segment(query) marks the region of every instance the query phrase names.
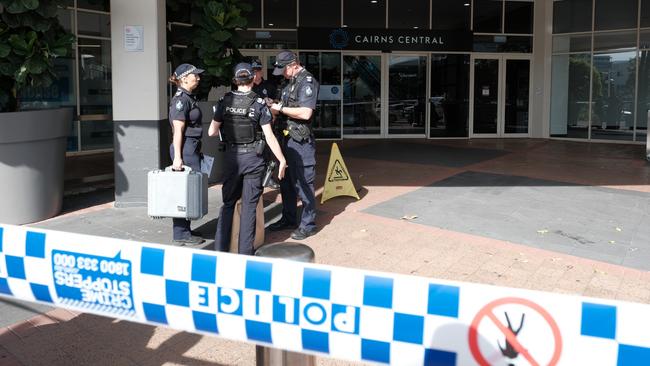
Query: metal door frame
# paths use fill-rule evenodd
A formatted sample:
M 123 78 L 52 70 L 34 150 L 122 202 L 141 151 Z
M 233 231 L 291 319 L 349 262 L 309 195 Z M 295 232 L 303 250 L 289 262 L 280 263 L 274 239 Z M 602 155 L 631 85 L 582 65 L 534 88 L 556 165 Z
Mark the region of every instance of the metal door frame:
M 470 71 L 469 110 L 469 138 L 523 138 L 530 137 L 530 114 L 533 95 L 532 90 L 533 73 L 532 60 L 532 56 L 528 54 L 511 54 L 473 53 L 470 57 Z M 492 134 L 484 133 L 474 133 L 474 117 L 475 63 L 476 59 L 483 59 L 498 60 L 497 123 L 497 132 Z M 507 73 L 506 65 L 508 60 L 529 60 L 529 79 L 528 112 L 529 116 L 527 133 L 505 133 L 505 123 L 506 71 Z

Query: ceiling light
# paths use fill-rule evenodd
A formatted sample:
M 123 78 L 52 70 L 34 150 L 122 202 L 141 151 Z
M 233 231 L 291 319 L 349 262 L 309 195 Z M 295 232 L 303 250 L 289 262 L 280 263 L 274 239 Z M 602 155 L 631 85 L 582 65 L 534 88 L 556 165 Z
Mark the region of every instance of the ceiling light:
M 374 4 L 378 3 L 378 0 L 372 0 L 370 1 L 373 5 Z
M 268 26 L 274 26 L 274 23 L 268 23 Z
M 470 6 L 470 3 L 464 3 L 463 5 L 467 7 L 468 6 Z
M 419 27 L 418 26 L 414 26 L 413 29 L 418 29 Z

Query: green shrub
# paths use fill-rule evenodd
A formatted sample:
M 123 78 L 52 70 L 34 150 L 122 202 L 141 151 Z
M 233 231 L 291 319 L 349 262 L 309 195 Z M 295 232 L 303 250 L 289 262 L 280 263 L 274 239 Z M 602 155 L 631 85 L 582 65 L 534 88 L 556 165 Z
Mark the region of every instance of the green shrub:
M 54 71 L 54 59 L 58 57 L 69 56 L 74 42 L 74 36 L 65 30 L 59 23 L 57 17 L 57 5 L 64 3 L 59 0 L 0 0 L 0 112 L 15 111 L 18 105 L 17 96 L 19 91 L 26 86 L 39 87 L 49 87 L 56 78 Z

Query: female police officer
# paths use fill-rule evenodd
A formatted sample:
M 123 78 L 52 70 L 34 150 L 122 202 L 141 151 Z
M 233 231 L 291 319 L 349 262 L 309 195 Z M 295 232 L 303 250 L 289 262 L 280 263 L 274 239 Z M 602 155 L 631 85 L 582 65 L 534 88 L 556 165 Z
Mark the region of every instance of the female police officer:
M 168 80 L 177 86 L 177 91 L 171 101 L 169 112 L 169 119 L 173 132 L 173 139 L 170 149 L 170 154 L 173 161 L 172 170 L 182 170 L 183 165 L 188 166 L 192 169 L 200 172 L 200 160 L 202 129 L 202 115 L 197 103 L 196 97 L 192 92 L 199 85 L 200 75 L 203 71 L 190 64 L 180 64 Z M 205 241 L 201 237 L 192 235 L 190 228 L 190 221 L 185 219 L 173 218 L 173 241 L 183 245 L 196 245 Z
M 272 116 L 264 100 L 252 91 L 254 72 L 249 63 L 238 63 L 235 68 L 233 81 L 237 86 L 237 90 L 228 93 L 220 100 L 215 109 L 214 116 L 208 131 L 209 136 L 221 135 L 226 144 L 224 172 L 224 182 L 222 188 L 223 205 L 220 213 L 215 236 L 215 251 L 229 251 L 233 217 L 236 201 L 241 198 L 242 204 L 239 239 L 239 253 L 253 255 L 256 221 L 256 208 L 262 193 L 262 180 L 265 167 L 265 163 L 262 153 L 264 148 L 261 131 L 266 137 L 269 147 L 280 163 L 278 176 L 281 180 L 287 165 L 278 142 L 273 134 L 271 124 Z

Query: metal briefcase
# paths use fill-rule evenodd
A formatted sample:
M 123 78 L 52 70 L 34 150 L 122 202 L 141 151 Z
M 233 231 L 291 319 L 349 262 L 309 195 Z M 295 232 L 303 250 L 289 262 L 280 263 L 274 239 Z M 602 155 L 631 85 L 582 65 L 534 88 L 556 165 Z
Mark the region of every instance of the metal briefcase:
M 165 217 L 176 218 L 183 218 L 191 220 L 202 218 L 208 211 L 208 179 L 207 175 L 200 172 L 194 171 L 189 167 L 184 165 L 184 171 L 172 171 L 171 165 L 163 170 L 155 170 L 148 172 L 148 215 L 153 218 L 161 218 Z

